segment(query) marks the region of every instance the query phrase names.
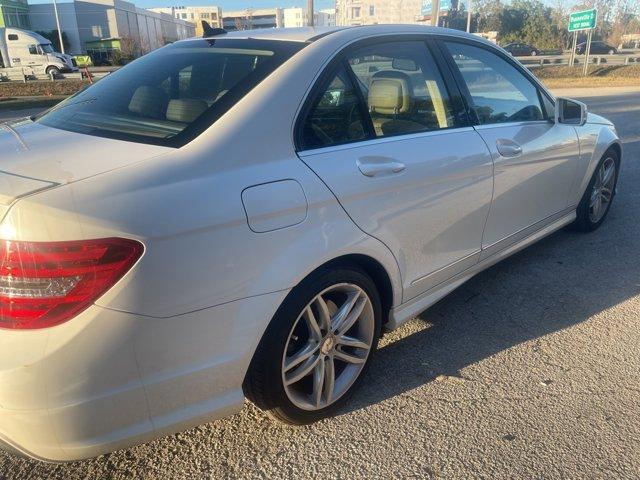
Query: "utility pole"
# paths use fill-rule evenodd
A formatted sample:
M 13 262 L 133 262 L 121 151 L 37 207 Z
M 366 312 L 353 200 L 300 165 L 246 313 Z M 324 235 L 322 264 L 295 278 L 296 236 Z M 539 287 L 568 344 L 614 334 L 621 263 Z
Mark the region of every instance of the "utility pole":
M 56 0 L 53 0 L 54 11 L 58 33 L 59 40 L 61 52 L 63 54 L 65 54 L 65 51 L 62 37 L 62 33 L 60 25 L 59 17 Z
M 433 26 L 438 26 L 439 21 L 440 5 L 440 0 L 433 0 L 432 3 L 431 24 Z
M 591 47 L 592 36 L 593 28 L 588 31 L 588 32 L 586 48 L 585 55 L 585 60 L 583 70 L 583 76 L 588 76 L 589 59 Z
M 468 0 L 468 8 L 467 23 L 467 27 L 466 29 L 467 33 L 470 33 L 471 26 L 472 10 L 472 0 Z
M 308 20 L 307 22 L 308 26 L 313 27 L 315 22 L 314 21 L 314 0 L 307 0 L 307 12 Z

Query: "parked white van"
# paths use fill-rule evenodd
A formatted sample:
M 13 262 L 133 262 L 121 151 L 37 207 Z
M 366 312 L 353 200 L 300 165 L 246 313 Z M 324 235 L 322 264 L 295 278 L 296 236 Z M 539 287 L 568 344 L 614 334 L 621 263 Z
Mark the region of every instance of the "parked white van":
M 42 36 L 34 32 L 16 28 L 0 28 L 0 68 L 30 67 L 36 73 L 56 74 L 78 70 L 71 56 L 56 52 L 51 42 Z

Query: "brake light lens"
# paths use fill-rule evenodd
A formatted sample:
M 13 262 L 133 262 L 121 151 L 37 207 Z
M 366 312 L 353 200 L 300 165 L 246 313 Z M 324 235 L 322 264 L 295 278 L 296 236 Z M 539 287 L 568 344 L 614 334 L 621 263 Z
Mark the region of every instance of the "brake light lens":
M 40 242 L 0 241 L 0 328 L 11 329 L 36 329 L 54 326 L 69 320 L 77 315 L 88 307 L 127 273 L 145 251 L 143 245 L 138 241 L 116 238 L 94 240 L 63 242 Z

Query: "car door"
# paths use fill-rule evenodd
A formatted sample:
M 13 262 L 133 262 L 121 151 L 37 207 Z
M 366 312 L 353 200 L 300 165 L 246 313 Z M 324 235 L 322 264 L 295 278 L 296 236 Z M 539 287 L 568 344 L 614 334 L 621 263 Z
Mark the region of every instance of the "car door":
M 492 158 L 482 139 L 469 125 L 463 104 L 449 72 L 443 77 L 434 57 L 422 39 L 407 41 L 386 39 L 359 47 L 353 47 L 336 58 L 316 87 L 298 122 L 297 146 L 300 158 L 328 185 L 351 218 L 362 230 L 383 242 L 395 255 L 403 275 L 404 301 L 412 298 L 476 263 L 480 256 L 482 232 L 488 213 L 492 194 Z
M 444 39 L 441 45 L 450 62 L 470 110 L 476 129 L 492 152 L 495 166 L 494 195 L 483 238 L 484 257 L 515 242 L 540 227 L 567 212 L 570 192 L 579 168 L 579 147 L 577 134 L 573 126 L 555 123 L 553 103 L 541 89 L 512 61 L 495 49 L 479 43 Z

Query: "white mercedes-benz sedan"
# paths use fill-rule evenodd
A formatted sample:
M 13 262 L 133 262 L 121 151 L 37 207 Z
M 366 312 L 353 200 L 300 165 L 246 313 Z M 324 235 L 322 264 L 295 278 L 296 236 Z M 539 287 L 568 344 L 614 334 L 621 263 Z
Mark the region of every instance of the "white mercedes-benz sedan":
M 1 126 L 0 139 L 0 442 L 4 447 L 39 459 L 59 461 L 86 458 L 139 443 L 237 412 L 247 398 L 279 420 L 299 425 L 335 414 L 351 394 L 369 363 L 382 331 L 398 327 L 480 271 L 565 225 L 586 232 L 601 226 L 614 198 L 622 151 L 614 126 L 574 100 L 555 98 L 507 52 L 475 36 L 440 28 L 389 25 L 349 28 L 242 31 L 177 42 L 146 55 L 40 115 Z

